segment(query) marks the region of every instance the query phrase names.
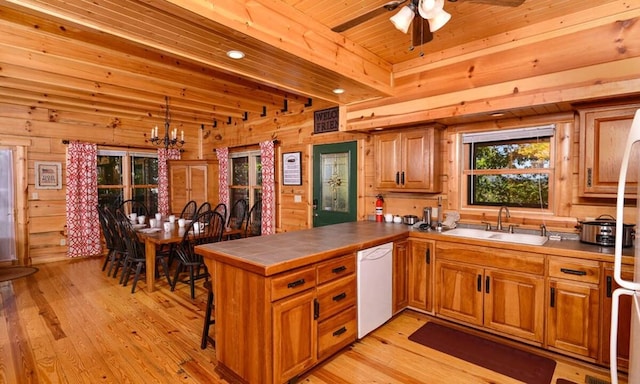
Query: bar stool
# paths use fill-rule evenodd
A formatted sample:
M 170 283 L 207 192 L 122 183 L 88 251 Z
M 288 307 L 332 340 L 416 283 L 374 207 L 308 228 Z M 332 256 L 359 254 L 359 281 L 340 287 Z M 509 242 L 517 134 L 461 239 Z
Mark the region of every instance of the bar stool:
M 211 325 L 215 324 L 214 305 L 214 295 L 211 280 L 206 280 L 204 286 L 208 292 L 206 308 L 202 338 L 201 343 L 201 349 L 206 349 L 207 343 L 210 339 L 212 344 L 215 349 L 215 339 L 209 337 L 209 329 Z

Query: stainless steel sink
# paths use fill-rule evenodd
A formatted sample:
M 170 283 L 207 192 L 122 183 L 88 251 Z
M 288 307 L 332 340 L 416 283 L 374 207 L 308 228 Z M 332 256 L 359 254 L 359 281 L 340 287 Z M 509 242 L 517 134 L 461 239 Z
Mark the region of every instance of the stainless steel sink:
M 503 242 L 533 245 L 544 245 L 548 239 L 546 236 L 541 236 L 528 234 L 516 233 L 496 232 L 470 228 L 456 228 L 441 233 L 444 235 L 461 237 L 479 239 L 491 241 Z

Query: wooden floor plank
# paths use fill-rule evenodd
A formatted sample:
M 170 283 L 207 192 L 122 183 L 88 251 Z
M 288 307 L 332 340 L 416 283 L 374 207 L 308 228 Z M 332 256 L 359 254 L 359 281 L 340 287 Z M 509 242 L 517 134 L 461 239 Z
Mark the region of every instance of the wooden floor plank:
M 94 258 L 73 260 L 42 265 L 37 273 L 26 278 L 0 283 L 0 383 L 195 383 L 226 383 L 215 371 L 216 358 L 215 349 L 211 344 L 204 350 L 199 349 L 207 292 L 199 286 L 196 298 L 191 300 L 188 285 L 179 285 L 174 293 L 160 278 L 155 292 L 147 293 L 142 283 L 135 293 L 101 271 L 102 259 Z M 328 384 L 381 383 L 398 384 L 443 383 L 486 383 L 515 384 L 515 380 L 412 342 L 407 337 L 428 321 L 438 320 L 417 312 L 405 311 L 363 339 L 353 344 L 300 378 L 301 383 Z M 606 370 L 559 356 L 554 378 L 564 378 L 581 384 L 588 374 L 607 381 Z

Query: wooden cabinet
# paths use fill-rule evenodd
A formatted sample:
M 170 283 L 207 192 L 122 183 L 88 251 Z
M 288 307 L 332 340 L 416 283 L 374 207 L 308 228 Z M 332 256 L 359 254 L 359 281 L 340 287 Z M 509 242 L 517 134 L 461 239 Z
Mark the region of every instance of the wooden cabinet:
M 616 197 L 618 180 L 624 146 L 634 115 L 640 104 L 636 105 L 623 105 L 583 109 L 579 110 L 580 142 L 579 195 L 587 197 Z M 627 175 L 627 193 L 631 194 L 636 190 L 638 169 L 640 165 L 632 162 L 629 166 L 629 171 Z
M 515 337 L 542 344 L 544 332 L 544 256 L 464 244 L 437 242 L 436 247 L 435 284 L 435 311 L 437 315 L 470 324 L 487 328 Z
M 331 355 L 357 339 L 357 313 L 356 309 L 357 293 L 355 253 L 344 256 L 304 268 L 274 276 L 270 280 L 273 301 L 272 306 L 273 361 L 274 383 L 281 383 L 292 379 L 312 366 L 317 362 Z
M 595 361 L 598 356 L 598 345 L 600 306 L 599 292 L 600 266 L 598 262 L 594 261 L 550 256 L 548 262 L 548 297 L 546 343 L 549 349 L 556 350 L 591 359 Z
M 375 161 L 375 180 L 376 188 L 384 190 L 398 191 L 441 192 L 439 161 L 440 155 L 440 129 L 433 127 L 380 133 L 374 135 Z
M 177 160 L 175 161 L 169 161 L 169 181 L 170 209 L 171 213 L 179 214 L 188 201 L 195 200 L 199 205 L 206 201 L 211 197 L 209 193 L 209 182 L 208 177 L 210 164 L 204 161 Z
M 409 242 L 410 246 L 408 256 L 408 286 L 409 290 L 408 305 L 414 308 L 430 312 L 433 310 L 433 278 L 432 274 L 433 270 L 432 266 L 434 261 L 433 255 L 434 253 L 434 241 L 418 239 L 411 239 Z
M 397 313 L 407 307 L 409 299 L 408 296 L 408 282 L 407 278 L 408 270 L 408 240 L 403 240 L 394 242 L 393 255 L 393 294 L 392 298 L 393 314 Z
M 614 281 L 613 264 L 607 264 L 604 270 L 604 280 L 605 286 L 601 289 L 603 306 L 601 342 L 601 362 L 606 365 L 610 365 L 610 342 L 611 322 L 612 300 L 612 292 L 620 286 Z M 619 303 L 618 336 L 617 340 L 618 344 L 617 352 L 618 360 L 617 364 L 619 369 L 627 370 L 629 366 L 629 356 L 632 300 L 630 296 L 622 295 Z M 632 266 L 623 265 L 621 274 L 623 279 L 632 281 L 634 274 Z

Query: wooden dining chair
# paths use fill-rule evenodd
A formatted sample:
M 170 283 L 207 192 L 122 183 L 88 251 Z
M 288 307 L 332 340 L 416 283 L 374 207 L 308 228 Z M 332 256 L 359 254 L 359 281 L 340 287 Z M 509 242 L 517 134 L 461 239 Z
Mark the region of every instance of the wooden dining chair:
M 139 216 L 144 216 L 149 217 L 149 212 L 146 206 L 141 202 L 137 201 L 133 199 L 129 199 L 122 202 L 118 208 L 124 212 L 127 216 L 131 213 L 135 213 Z
M 222 216 L 224 220 L 225 226 L 227 225 L 227 207 L 225 203 L 218 203 L 213 210 L 213 211 L 218 213 Z
M 211 209 L 211 204 L 208 202 L 203 202 L 198 208 L 196 212 L 195 217 L 199 216 L 201 213 L 212 210 Z
M 192 200 L 188 202 L 187 202 L 183 208 L 178 218 L 181 218 L 189 220 L 193 220 L 197 212 L 198 208 L 197 202 L 193 200 Z
M 258 199 L 254 204 L 249 211 L 245 224 L 244 233 L 244 237 L 261 236 L 262 199 Z
M 178 281 L 185 283 L 190 285 L 190 290 L 191 298 L 195 300 L 195 281 L 202 279 L 208 280 L 209 274 L 204 263 L 202 256 L 195 253 L 194 247 L 197 245 L 217 242 L 221 241 L 224 228 L 224 219 L 219 213 L 212 211 L 206 211 L 198 216 L 190 223 L 185 228 L 183 239 L 174 249 L 174 259 L 178 262 L 171 286 L 171 291 L 174 291 Z M 180 274 L 188 269 L 189 277 L 185 280 L 180 280 Z M 197 226 L 200 230 L 194 230 Z
M 117 220 L 127 250 L 124 263 L 122 274 L 120 281 L 123 286 L 126 286 L 130 278 L 131 273 L 135 271 L 133 279 L 131 293 L 134 293 L 137 284 L 144 268 L 144 273 L 154 273 L 157 271 L 149 271 L 146 265 L 145 246 L 140 240 L 134 228 L 128 220 Z M 163 255 L 156 255 L 156 265 L 161 265 L 165 276 L 169 285 L 171 286 L 171 282 L 167 263 Z

